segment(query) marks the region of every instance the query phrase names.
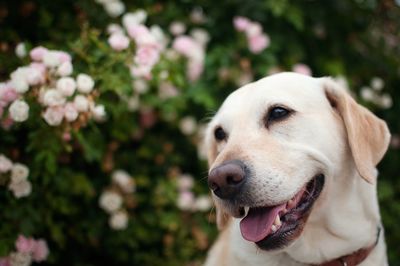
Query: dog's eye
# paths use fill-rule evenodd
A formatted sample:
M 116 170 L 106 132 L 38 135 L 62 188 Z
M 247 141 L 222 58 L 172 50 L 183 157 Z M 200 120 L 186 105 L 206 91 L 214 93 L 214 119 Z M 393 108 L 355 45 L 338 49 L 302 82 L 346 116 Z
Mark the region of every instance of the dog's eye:
M 222 141 L 222 140 L 226 139 L 226 134 L 224 130 L 220 127 L 217 127 L 214 132 L 215 139 L 218 141 Z
M 282 107 L 273 107 L 269 112 L 267 118 L 267 124 L 271 122 L 276 121 L 283 119 L 289 115 L 291 111 L 286 109 Z

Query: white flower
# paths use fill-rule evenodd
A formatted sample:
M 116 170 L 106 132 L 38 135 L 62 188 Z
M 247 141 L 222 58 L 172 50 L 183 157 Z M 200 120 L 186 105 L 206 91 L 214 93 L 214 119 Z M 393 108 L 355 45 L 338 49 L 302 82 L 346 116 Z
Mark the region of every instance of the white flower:
M 79 92 L 83 93 L 87 93 L 91 92 L 94 86 L 94 82 L 92 78 L 88 75 L 82 73 L 78 75 L 77 80 L 77 88 Z
M 190 34 L 195 40 L 203 46 L 204 46 L 209 42 L 210 38 L 210 37 L 207 31 L 204 30 L 199 28 L 198 28 L 191 30 Z
M 123 2 L 117 1 L 113 1 L 111 2 L 105 3 L 104 8 L 107 13 L 112 17 L 117 17 L 125 12 L 125 6 Z
M 122 205 L 123 201 L 122 197 L 118 193 L 111 191 L 106 191 L 102 193 L 99 199 L 99 204 L 102 209 L 109 213 L 113 213 L 119 209 Z
M 45 93 L 43 99 L 44 105 L 49 106 L 54 106 L 63 105 L 66 101 L 65 97 L 59 90 L 53 89 L 48 89 Z
M 26 79 L 19 78 L 15 78 L 11 80 L 11 84 L 14 89 L 17 93 L 21 93 L 22 94 L 28 91 L 29 89 L 29 85 Z
M 109 220 L 109 224 L 112 229 L 117 230 L 122 230 L 127 228 L 128 224 L 128 217 L 126 212 L 124 211 L 117 211 L 117 212 L 112 214 Z
M 194 180 L 192 176 L 188 174 L 181 174 L 183 175 L 179 176 L 177 181 L 179 190 L 182 191 L 186 191 L 190 190 L 193 186 L 194 184 Z
M 146 93 L 147 92 L 149 88 L 148 84 L 145 80 L 141 79 L 134 79 L 134 82 L 133 80 L 132 84 L 134 91 L 140 94 Z
M 81 95 L 76 95 L 74 99 L 74 103 L 76 108 L 79 112 L 85 112 L 89 110 L 89 102 L 87 98 L 85 96 Z
M 192 117 L 188 117 L 190 116 L 186 117 L 181 120 L 179 125 L 181 130 L 185 135 L 189 135 L 193 134 L 196 130 L 197 126 L 196 120 Z
M 167 45 L 169 41 L 167 37 L 165 35 L 163 31 L 160 26 L 156 25 L 152 25 L 150 28 L 150 32 L 153 37 L 154 37 L 156 41 L 159 45 L 161 50 L 165 50 L 164 49 Z
M 10 105 L 9 110 L 9 112 L 12 119 L 17 122 L 22 122 L 28 119 L 29 113 L 29 106 L 25 101 L 21 100 L 16 100 Z
M 8 187 L 13 193 L 16 198 L 26 197 L 26 196 L 30 195 L 32 190 L 32 186 L 30 182 L 27 180 L 22 180 L 19 182 L 10 182 L 9 186 Z
M 117 185 L 126 193 L 131 193 L 135 191 L 135 183 L 133 179 L 126 171 L 122 170 L 117 170 L 112 173 L 112 181 Z
M 374 92 L 371 88 L 367 87 L 362 87 L 361 90 L 361 95 L 362 99 L 366 101 L 370 101 L 374 100 L 374 99 L 376 96 Z
M 386 109 L 390 109 L 388 108 L 392 107 L 393 103 L 392 98 L 389 94 L 385 94 L 383 95 L 382 95 L 379 102 L 380 102 L 381 107 L 385 108 Z
M 11 182 L 14 183 L 18 183 L 22 181 L 26 180 L 29 174 L 29 169 L 26 165 L 19 163 L 15 163 L 12 168 L 11 171 Z
M 0 173 L 5 173 L 11 170 L 13 165 L 12 161 L 2 154 L 0 154 Z
M 39 70 L 32 67 L 30 67 L 27 69 L 27 73 L 26 80 L 29 85 L 37 85 L 41 83 L 44 79 L 44 78 Z
M 43 57 L 43 62 L 47 67 L 51 67 L 50 68 L 59 66 L 61 63 L 61 61 L 58 53 L 54 51 L 49 51 L 45 53 Z
M 10 260 L 10 266 L 30 266 L 32 262 L 32 258 L 30 253 L 22 252 L 14 252 L 9 255 Z
M 109 35 L 110 33 L 110 35 L 114 33 L 123 33 L 123 28 L 118 24 L 112 23 L 108 25 L 106 30 Z
M 130 97 L 127 101 L 128 109 L 128 110 L 132 112 L 135 111 L 137 111 L 139 109 L 140 105 L 139 97 L 135 96 Z
M 132 13 L 126 13 L 122 18 L 122 24 L 123 24 L 125 28 L 127 28 L 131 26 L 138 25 L 144 23 L 147 17 L 147 13 L 143 10 L 137 10 L 136 12 Z
M 374 90 L 378 91 L 382 90 L 384 86 L 384 82 L 381 78 L 377 77 L 374 77 L 371 81 L 371 86 Z
M 194 203 L 194 209 L 198 211 L 206 211 L 210 210 L 212 206 L 212 202 L 211 198 L 207 195 L 202 195 L 197 198 Z
M 185 24 L 179 21 L 175 21 L 170 24 L 169 30 L 172 34 L 176 36 L 179 35 L 183 34 L 186 30 L 186 28 Z
M 56 85 L 57 89 L 62 95 L 67 96 L 72 96 L 74 93 L 76 88 L 76 84 L 74 79 L 70 77 L 63 77 L 58 80 Z
M 64 108 L 60 106 L 53 106 L 55 107 L 50 107 L 46 109 L 45 113 L 42 115 L 45 121 L 51 126 L 57 126 L 61 124 L 64 116 Z
M 22 58 L 26 56 L 27 54 L 26 47 L 24 43 L 20 43 L 16 46 L 15 51 L 16 55 L 20 58 Z
M 93 107 L 91 111 L 93 116 L 94 120 L 99 121 L 103 121 L 105 119 L 106 115 L 105 109 L 104 105 L 97 105 Z
M 73 71 L 73 67 L 71 62 L 69 61 L 65 61 L 59 66 L 58 66 L 57 70 L 57 74 L 60 76 L 67 76 L 71 75 Z
M 79 114 L 74 104 L 75 103 L 67 103 L 64 108 L 64 115 L 65 119 L 69 122 L 72 122 L 76 120 Z

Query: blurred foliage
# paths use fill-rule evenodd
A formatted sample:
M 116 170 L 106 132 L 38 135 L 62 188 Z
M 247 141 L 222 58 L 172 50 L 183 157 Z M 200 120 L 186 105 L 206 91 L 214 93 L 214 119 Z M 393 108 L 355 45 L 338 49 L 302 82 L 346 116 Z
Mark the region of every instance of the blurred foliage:
M 205 0 L 158 1 L 150 0 L 125 2 L 128 11 L 142 8 L 148 12 L 150 25 L 158 24 L 166 31 L 171 22 L 178 20 L 184 22 L 190 30 L 198 25 L 190 20 L 192 10 L 202 11 L 207 20 L 201 25 L 211 36 L 207 49 L 205 72 L 199 82 L 189 83 L 184 76 L 181 63 L 161 66 L 171 72 L 170 81 L 181 89 L 179 97 L 163 100 L 157 97 L 157 80 L 151 81 L 150 91 L 141 97 L 141 104 L 155 110 L 156 122 L 151 128 L 141 125 L 141 111 L 130 112 L 122 99 L 132 91 L 129 71 L 124 64 L 125 52 L 113 53 L 107 44 L 104 30 L 110 22 L 120 22 L 109 17 L 100 5 L 88 0 L 76 1 L 64 0 L 50 1 L 0 1 L 0 76 L 2 80 L 8 78 L 9 73 L 24 62 L 13 54 L 16 44 L 23 41 L 32 47 L 37 45 L 72 52 L 76 74 L 84 71 L 93 77 L 101 91 L 100 101 L 107 107 L 108 119 L 104 124 L 91 124 L 86 128 L 74 133 L 72 142 L 66 144 L 58 136 L 59 132 L 40 121 L 30 121 L 7 131 L 0 129 L 0 152 L 28 165 L 33 186 L 32 196 L 16 200 L 7 189 L 0 189 L 1 214 L 0 241 L 0 257 L 9 254 L 18 233 L 46 238 L 52 254 L 46 264 L 62 265 L 199 265 L 216 235 L 214 214 L 183 212 L 176 207 L 177 190 L 174 169 L 178 168 L 197 177 L 195 192 L 208 193 L 204 176 L 206 169 L 205 162 L 197 159 L 196 136 L 186 136 L 178 129 L 181 117 L 192 116 L 205 123 L 205 117 L 215 110 L 227 95 L 238 86 L 234 77 L 245 71 L 252 73 L 254 79 L 264 76 L 274 67 L 289 71 L 294 63 L 302 62 L 311 67 L 314 76 L 345 76 L 355 94 L 375 76 L 385 81 L 384 90 L 392 96 L 394 106 L 385 110 L 365 102 L 367 106 L 388 122 L 393 135 L 398 137 L 400 132 L 399 105 L 400 67 L 400 11 L 395 2 L 388 0 L 293 1 L 287 0 L 240 1 L 232 0 L 217 4 L 213 1 Z M 400 231 L 397 227 L 400 210 L 400 180 L 397 176 L 400 163 L 399 145 L 393 145 L 380 166 L 379 196 L 390 261 L 394 266 L 400 259 Z M 121 168 L 133 174 L 137 183 L 136 204 L 129 212 L 129 227 L 123 231 L 114 231 L 109 228 L 106 214 L 98 206 L 98 198 L 102 190 L 110 181 L 110 172 L 115 168 Z M 232 25 L 232 18 L 238 15 L 245 16 L 261 23 L 271 39 L 271 46 L 259 55 L 250 54 Z M 228 70 L 229 78 L 221 78 L 221 70 Z

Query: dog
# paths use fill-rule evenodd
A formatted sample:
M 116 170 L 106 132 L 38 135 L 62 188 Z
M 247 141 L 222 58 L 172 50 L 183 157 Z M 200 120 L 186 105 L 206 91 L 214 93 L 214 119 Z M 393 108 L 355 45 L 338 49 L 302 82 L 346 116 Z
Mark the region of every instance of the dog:
M 362 106 L 357 104 L 347 91 L 331 78 L 314 78 L 304 75 L 286 72 L 273 75 L 243 86 L 229 95 L 208 125 L 205 138 L 209 167 L 208 183 L 216 208 L 216 221 L 221 233 L 209 252 L 205 262 L 206 266 L 264 265 L 273 266 L 279 265 L 288 266 L 313 265 L 327 266 L 346 265 L 376 266 L 388 265 L 383 229 L 380 217 L 376 190 L 377 174 L 376 166 L 385 154 L 390 141 L 390 134 L 386 123 Z

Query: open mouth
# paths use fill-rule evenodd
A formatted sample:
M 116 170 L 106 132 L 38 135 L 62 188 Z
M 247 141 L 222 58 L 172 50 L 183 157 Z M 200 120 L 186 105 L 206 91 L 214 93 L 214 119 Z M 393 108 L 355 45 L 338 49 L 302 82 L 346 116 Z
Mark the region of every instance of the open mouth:
M 254 242 L 263 250 L 270 250 L 282 248 L 286 246 L 300 235 L 303 229 L 312 207 L 322 190 L 325 178 L 322 174 L 316 176 L 303 187 L 293 198 L 286 202 L 276 206 L 258 207 L 250 208 L 247 215 L 240 221 L 240 227 L 243 238 L 249 241 Z

